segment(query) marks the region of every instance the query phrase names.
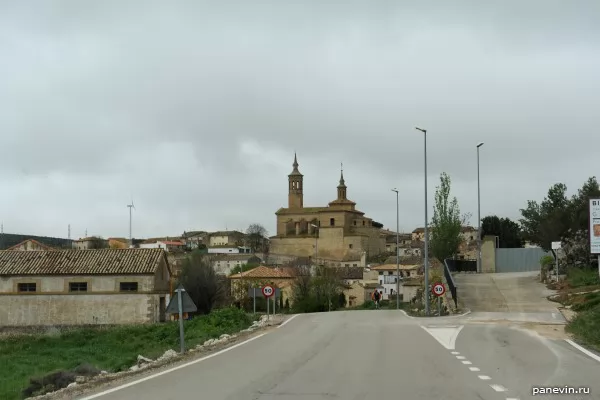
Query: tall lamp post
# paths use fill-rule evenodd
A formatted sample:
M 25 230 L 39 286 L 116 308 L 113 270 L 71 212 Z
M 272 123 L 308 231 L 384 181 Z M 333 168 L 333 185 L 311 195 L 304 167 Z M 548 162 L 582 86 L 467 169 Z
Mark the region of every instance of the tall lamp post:
M 415 128 L 420 131 L 424 134 L 424 189 L 425 197 L 424 202 L 425 214 L 424 237 L 424 267 L 425 299 L 425 312 L 426 316 L 429 316 L 429 311 L 430 307 L 429 300 L 429 246 L 428 223 L 428 204 L 427 197 L 428 199 L 427 184 L 427 130 L 416 127 Z
M 397 271 L 396 280 L 396 296 L 397 310 L 401 309 L 400 308 L 399 291 L 400 280 L 399 265 L 399 193 L 398 189 L 395 188 L 391 190 L 396 193 L 396 217 L 397 221 L 396 238 L 396 268 L 397 266 L 396 273 Z
M 480 142 L 476 147 L 477 151 L 477 176 L 478 198 L 478 236 L 477 241 L 478 247 L 477 270 L 478 274 L 482 272 L 481 248 L 482 235 L 481 226 L 481 220 L 480 187 L 480 165 L 479 158 L 480 160 L 479 153 L 480 147 L 484 145 L 484 142 Z

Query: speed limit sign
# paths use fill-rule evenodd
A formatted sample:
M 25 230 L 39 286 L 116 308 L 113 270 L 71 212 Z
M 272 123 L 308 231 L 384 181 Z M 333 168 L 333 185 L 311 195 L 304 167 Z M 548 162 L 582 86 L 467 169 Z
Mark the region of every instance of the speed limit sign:
M 438 296 L 442 296 L 445 292 L 445 286 L 441 283 L 438 282 L 433 285 L 432 291 L 434 295 Z
M 272 297 L 275 291 L 273 287 L 269 285 L 266 285 L 262 287 L 262 292 L 264 296 L 265 297 L 267 298 Z

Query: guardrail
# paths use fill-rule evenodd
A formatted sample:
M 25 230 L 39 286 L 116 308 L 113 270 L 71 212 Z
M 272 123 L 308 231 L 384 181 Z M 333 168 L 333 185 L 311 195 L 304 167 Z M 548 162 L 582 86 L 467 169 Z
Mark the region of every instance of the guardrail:
M 454 302 L 455 308 L 458 308 L 457 287 L 454 280 L 449 266 L 448 261 L 458 261 L 456 260 L 450 260 L 446 259 L 445 261 L 444 259 L 444 275 Z
M 451 272 L 477 272 L 477 260 L 464 260 L 446 259 L 445 264 L 447 265 Z

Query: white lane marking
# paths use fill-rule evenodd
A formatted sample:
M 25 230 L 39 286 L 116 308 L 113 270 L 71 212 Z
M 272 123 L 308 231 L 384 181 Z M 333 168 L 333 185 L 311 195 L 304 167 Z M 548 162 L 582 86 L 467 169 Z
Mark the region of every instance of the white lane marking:
M 462 360 L 466 359 L 466 357 L 462 356 L 456 356 L 457 359 Z
M 480 370 L 479 368 L 475 367 L 469 367 L 470 371 L 477 372 L 481 371 Z
M 241 346 L 266 335 L 268 333 L 264 333 L 259 335 L 237 344 L 212 354 L 190 362 L 157 373 L 126 384 L 124 384 L 108 390 L 79 399 L 80 400 L 89 400 L 97 398 L 126 388 L 172 372 L 201 362 L 206 360 L 217 356 Z
M 518 398 L 506 398 L 506 400 L 521 400 Z
M 461 353 L 459 352 L 454 351 L 450 353 L 454 355 L 458 355 Z
M 484 375 L 479 375 L 478 378 L 482 380 L 491 380 L 491 377 Z
M 462 314 L 458 315 L 458 317 L 462 317 L 467 315 L 471 313 L 472 311 L 470 310 Z
M 457 337 L 460 332 L 464 327 L 464 325 L 459 326 L 452 326 L 430 327 L 420 326 L 438 341 L 444 347 L 449 350 L 455 350 L 455 342 Z
M 462 361 L 463 364 L 467 365 L 471 365 L 473 363 L 469 361 Z
M 600 356 L 597 355 L 581 346 L 569 339 L 565 339 L 565 341 L 572 345 L 574 347 L 590 357 L 599 362 L 600 362 Z
M 557 314 L 553 312 L 552 315 L 553 319 L 557 319 Z
M 405 316 L 411 319 L 415 319 L 417 317 L 410 316 L 406 311 L 402 310 L 400 310 Z
M 297 315 L 294 315 L 285 321 L 281 324 L 277 326 L 278 329 L 284 326 L 288 323 L 295 318 L 299 316 L 299 314 L 295 314 Z
M 508 390 L 504 386 L 497 384 L 490 384 L 489 386 L 495 390 L 497 392 L 504 392 Z

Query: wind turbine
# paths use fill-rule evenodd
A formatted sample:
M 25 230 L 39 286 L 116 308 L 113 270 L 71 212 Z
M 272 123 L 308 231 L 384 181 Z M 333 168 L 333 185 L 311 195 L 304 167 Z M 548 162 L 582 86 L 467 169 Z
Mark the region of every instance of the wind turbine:
M 134 247 L 133 246 L 132 237 L 132 210 L 136 209 L 135 208 L 133 201 L 132 199 L 131 204 L 126 205 L 129 209 L 129 230 L 130 248 Z

